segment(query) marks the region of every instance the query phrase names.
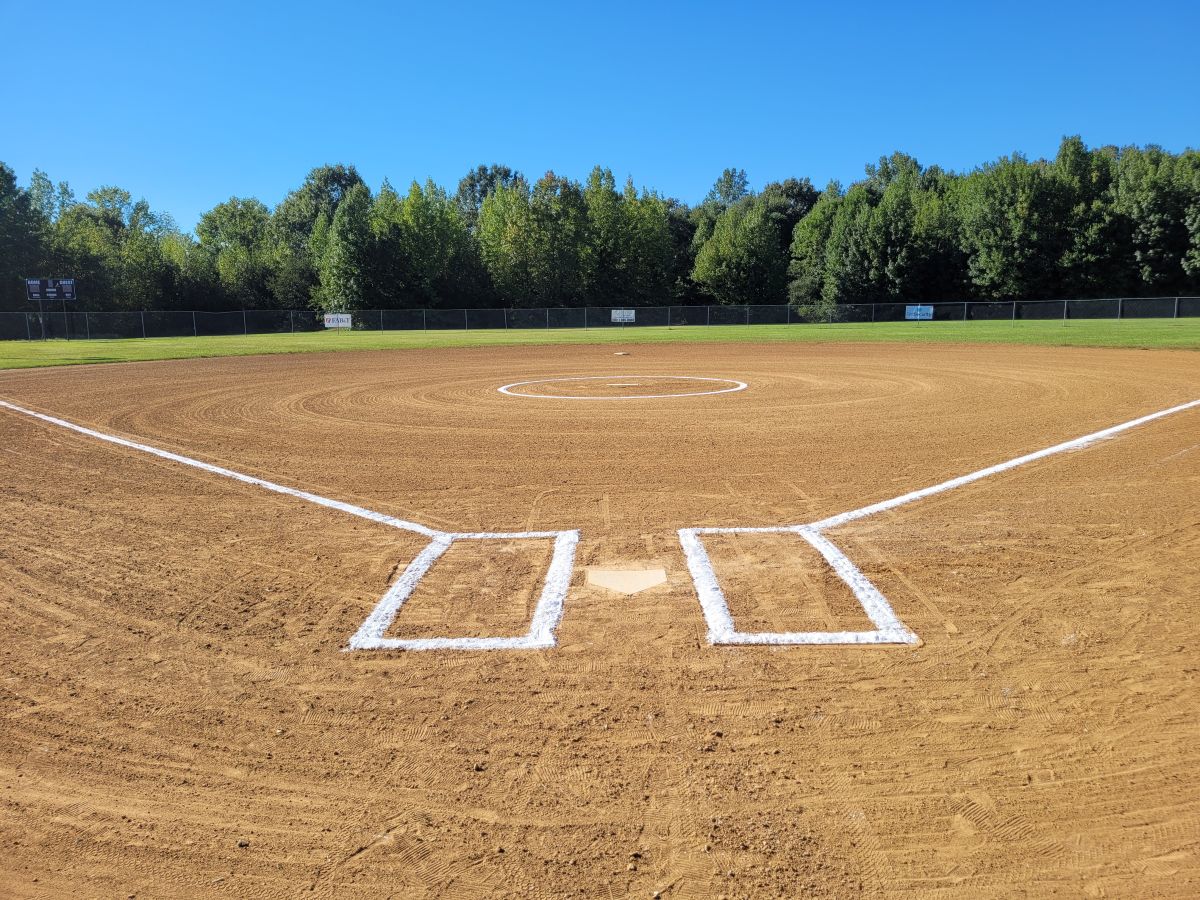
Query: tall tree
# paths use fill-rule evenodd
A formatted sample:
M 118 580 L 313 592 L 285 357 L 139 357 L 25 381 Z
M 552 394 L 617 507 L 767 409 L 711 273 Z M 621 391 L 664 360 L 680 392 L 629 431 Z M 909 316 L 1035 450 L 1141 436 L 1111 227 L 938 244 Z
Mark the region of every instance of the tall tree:
M 372 245 L 370 217 L 371 198 L 365 185 L 357 184 L 349 189 L 339 203 L 328 231 L 328 240 L 319 261 L 318 269 L 320 280 L 319 302 L 326 310 L 348 310 L 370 305 L 366 276 L 370 266 Z
M 275 209 L 272 219 L 272 236 L 270 253 L 272 258 L 272 290 L 281 306 L 321 306 L 319 270 L 321 255 L 312 253 L 313 234 L 323 220 L 326 235 L 342 201 L 354 187 L 365 185 L 354 166 L 336 164 L 317 167 L 310 171 L 301 186 L 287 195 Z M 318 244 L 325 238 L 321 234 Z
M 694 275 L 695 280 L 706 287 L 719 302 L 729 304 L 773 304 L 785 302 L 786 258 L 780 250 L 778 227 L 769 214 L 767 206 L 751 197 L 747 197 L 722 213 L 715 222 L 712 234 L 697 254 Z
M 501 186 L 485 198 L 481 208 L 478 226 L 478 237 L 482 259 L 502 302 L 512 306 L 533 306 L 535 294 L 531 278 L 533 248 L 530 239 L 532 217 L 529 194 L 523 184 L 509 187 Z
M 714 203 L 723 210 L 729 208 L 742 199 L 750 195 L 749 181 L 747 174 L 744 169 L 725 168 L 704 199 L 706 203 Z
M 468 258 L 472 249 L 470 237 L 458 208 L 445 192 L 430 180 L 423 187 L 414 181 L 407 196 L 401 200 L 387 185 L 372 207 L 371 228 L 375 241 L 374 256 L 380 297 L 398 296 L 404 305 L 439 306 L 443 295 L 450 290 L 456 268 L 469 264 Z
M 968 253 L 971 279 L 980 297 L 991 299 L 1051 298 L 1059 292 L 1059 261 L 1065 249 L 1065 233 L 1062 224 L 1069 214 L 1068 195 L 1053 170 L 1043 162 L 1031 163 L 1018 153 L 971 173 L 964 187 L 962 217 L 964 246 Z
M 1126 148 L 1121 151 L 1117 167 L 1116 210 L 1126 219 L 1132 251 L 1136 289 L 1141 293 L 1156 294 L 1181 292 L 1188 283 L 1183 263 L 1189 249 L 1190 237 L 1187 224 L 1189 202 L 1187 180 L 1181 173 L 1178 158 L 1153 145 L 1143 148 Z
M 824 318 L 828 311 L 823 301 L 823 287 L 826 269 L 826 253 L 834 219 L 842 202 L 842 190 L 839 182 L 831 181 L 819 197 L 810 213 L 798 222 L 793 231 L 788 269 L 789 286 L 788 291 L 789 302 L 798 309 L 812 313 L 814 317 Z
M 631 287 L 631 261 L 637 249 L 629 244 L 632 230 L 631 213 L 624 198 L 616 190 L 614 177 L 611 170 L 596 166 L 592 171 L 583 190 L 583 198 L 586 208 L 587 227 L 581 249 L 583 287 L 588 303 L 592 305 L 621 305 L 627 301 Z
M 524 180 L 521 173 L 505 165 L 495 164 L 493 165 L 479 165 L 460 180 L 455 197 L 459 212 L 467 227 L 473 231 L 477 228 L 479 213 L 485 199 L 499 187 L 512 187 Z
M 44 274 L 37 269 L 45 258 L 48 223 L 27 192 L 19 187 L 14 171 L 0 162 L 0 299 L 14 306 L 20 304 L 24 290 L 21 278 Z
M 209 254 L 222 292 L 232 306 L 250 307 L 275 305 L 275 295 L 273 290 L 274 260 L 271 244 L 271 215 L 265 205 L 256 199 L 244 199 L 233 197 L 203 214 L 196 228 L 200 252 Z

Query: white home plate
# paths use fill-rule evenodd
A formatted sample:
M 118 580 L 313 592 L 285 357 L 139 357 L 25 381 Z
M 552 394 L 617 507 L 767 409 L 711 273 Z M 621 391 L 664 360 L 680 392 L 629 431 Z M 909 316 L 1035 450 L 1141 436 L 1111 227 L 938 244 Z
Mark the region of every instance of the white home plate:
M 608 589 L 622 594 L 631 595 L 666 582 L 667 578 L 665 569 L 629 570 L 619 570 L 587 568 L 587 583 Z

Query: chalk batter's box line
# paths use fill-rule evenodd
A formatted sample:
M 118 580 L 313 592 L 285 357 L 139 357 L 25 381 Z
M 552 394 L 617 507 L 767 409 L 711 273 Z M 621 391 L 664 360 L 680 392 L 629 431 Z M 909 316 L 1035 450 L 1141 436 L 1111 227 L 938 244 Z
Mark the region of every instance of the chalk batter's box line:
M 555 532 L 475 533 L 448 534 L 434 539 L 409 565 L 379 602 L 344 650 L 526 650 L 551 648 L 556 644 L 555 632 L 562 615 L 573 569 L 576 549 L 580 536 L 578 531 Z M 543 539 L 554 537 L 552 557 L 528 632 L 519 637 L 449 637 L 406 639 L 385 637 L 386 632 L 425 574 L 455 541 L 501 539 Z
M 1081 449 L 1125 431 L 1164 417 L 1200 406 L 1199 399 L 1150 414 L 1001 463 L 921 489 L 805 525 L 766 527 L 693 528 L 679 530 L 680 543 L 701 604 L 711 644 L 762 644 L 785 645 L 814 644 L 916 644 L 920 639 L 900 621 L 885 596 L 823 532 L 829 529 L 960 487 L 1059 453 Z M 737 629 L 701 536 L 705 534 L 757 534 L 762 533 L 795 533 L 814 547 L 858 599 L 876 630 L 837 632 L 742 632 Z
M 393 649 L 416 650 L 451 649 L 540 649 L 555 646 L 555 630 L 561 618 L 579 536 L 579 531 L 474 532 L 446 532 L 218 466 L 148 445 L 86 427 L 0 400 L 0 407 L 100 440 L 284 495 L 290 496 L 378 523 L 429 537 L 431 541 L 406 568 L 381 599 L 345 649 Z M 529 631 L 524 636 L 485 638 L 449 637 L 422 639 L 391 639 L 383 637 L 403 604 L 432 565 L 455 541 L 549 539 L 555 541 L 541 596 L 535 607 Z
M 561 618 L 579 537 L 579 531 L 449 533 L 276 483 L 89 428 L 0 400 L 1 407 L 104 441 L 403 530 L 432 538 L 384 595 L 345 649 L 358 649 L 541 649 L 555 645 L 555 630 Z M 680 529 L 680 541 L 705 617 L 711 644 L 912 644 L 920 640 L 899 620 L 886 598 L 837 546 L 822 534 L 824 530 L 931 496 L 1058 453 L 1081 448 L 1140 425 L 1200 405 L 1200 400 L 1194 400 L 922 489 L 806 525 Z M 390 639 L 383 636 L 422 577 L 455 540 L 508 540 L 555 538 L 552 558 L 529 631 L 520 637 L 477 638 L 457 637 L 417 639 Z M 795 533 L 811 544 L 852 591 L 877 629 L 857 632 L 738 632 L 700 536 L 708 533 Z

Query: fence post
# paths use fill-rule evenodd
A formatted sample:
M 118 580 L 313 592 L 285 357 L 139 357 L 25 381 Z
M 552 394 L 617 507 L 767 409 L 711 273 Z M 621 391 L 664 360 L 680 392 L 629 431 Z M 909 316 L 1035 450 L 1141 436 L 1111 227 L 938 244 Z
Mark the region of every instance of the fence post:
M 198 337 L 198 332 L 196 320 L 196 311 L 194 310 L 192 311 L 193 327 L 194 337 Z
M 382 308 L 379 310 L 380 328 L 381 334 L 384 330 L 384 311 Z
M 29 315 L 27 312 L 24 316 L 27 328 L 27 340 L 31 341 L 32 339 L 30 322 L 29 321 Z
M 64 328 L 64 333 L 67 340 L 70 341 L 70 335 L 69 320 L 67 310 L 65 296 L 63 302 Z
M 146 332 L 145 319 L 145 310 L 141 310 L 140 313 L 142 336 L 145 340 L 147 336 Z
M 871 307 L 871 321 L 873 324 L 876 320 L 876 303 L 872 302 Z
M 1123 317 L 1123 298 L 1118 298 L 1118 313 L 1117 320 L 1120 321 Z
M 786 320 L 785 324 L 790 325 L 791 321 L 791 309 L 790 304 L 787 304 L 785 308 L 786 308 Z
M 584 308 L 585 312 L 585 316 L 584 329 L 588 331 L 588 308 L 586 305 Z
M 468 313 L 467 309 L 464 308 L 463 313 L 464 311 L 464 330 L 469 330 L 469 326 Z
M 967 321 L 968 305 L 966 301 L 964 301 L 963 306 L 963 321 L 965 322 Z
M 1180 298 L 1177 296 L 1175 299 L 1174 306 L 1173 319 L 1178 319 L 1179 306 Z
M 505 330 L 509 330 L 508 329 L 507 307 L 502 310 L 504 317 L 504 324 Z
M 545 310 L 545 327 L 548 331 L 550 327 L 549 307 L 547 307 Z
M 706 326 L 711 325 L 711 306 L 706 306 Z
M 1011 317 L 1012 327 L 1015 327 L 1016 313 L 1017 306 L 1017 302 L 1012 300 L 1012 306 Z
M 247 322 L 246 311 L 244 307 L 242 311 L 243 315 L 243 321 L 244 335 L 248 335 L 248 326 Z
M 1068 301 L 1064 299 L 1063 304 L 1063 311 L 1062 322 L 1064 327 L 1067 325 Z
M 746 313 L 745 318 L 745 325 L 749 325 L 750 314 L 749 313 L 750 307 L 747 303 L 745 310 Z
M 423 331 L 427 331 L 427 310 L 423 309 L 422 308 L 423 327 Z
M 294 334 L 294 311 L 289 309 L 289 320 L 290 332 L 288 333 Z
M 90 328 L 89 313 L 85 311 L 84 313 L 85 321 L 85 330 L 86 338 L 90 341 Z

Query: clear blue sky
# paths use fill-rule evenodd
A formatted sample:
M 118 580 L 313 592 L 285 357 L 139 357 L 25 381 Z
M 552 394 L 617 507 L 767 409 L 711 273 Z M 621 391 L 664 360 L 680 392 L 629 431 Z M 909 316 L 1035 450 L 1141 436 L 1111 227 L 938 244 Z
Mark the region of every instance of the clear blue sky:
M 272 206 L 321 162 L 352 162 L 375 189 L 386 175 L 397 187 L 427 176 L 451 189 L 477 163 L 504 162 L 534 177 L 549 169 L 581 179 L 596 162 L 686 202 L 698 202 L 724 166 L 745 167 L 754 187 L 791 175 L 849 182 L 880 156 L 900 149 L 927 163 L 960 170 L 1018 149 L 1032 157 L 1053 155 L 1062 134 L 1080 133 L 1089 145 L 1158 143 L 1173 151 L 1200 144 L 1200 2 L 1178 2 L 834 3 L 311 3 L 42 2 L 0 0 L 5 37 L 0 54 L 0 155 L 24 184 L 35 167 L 70 182 L 80 196 L 100 184 L 118 184 L 191 229 L 202 212 L 232 195 L 257 197 Z

